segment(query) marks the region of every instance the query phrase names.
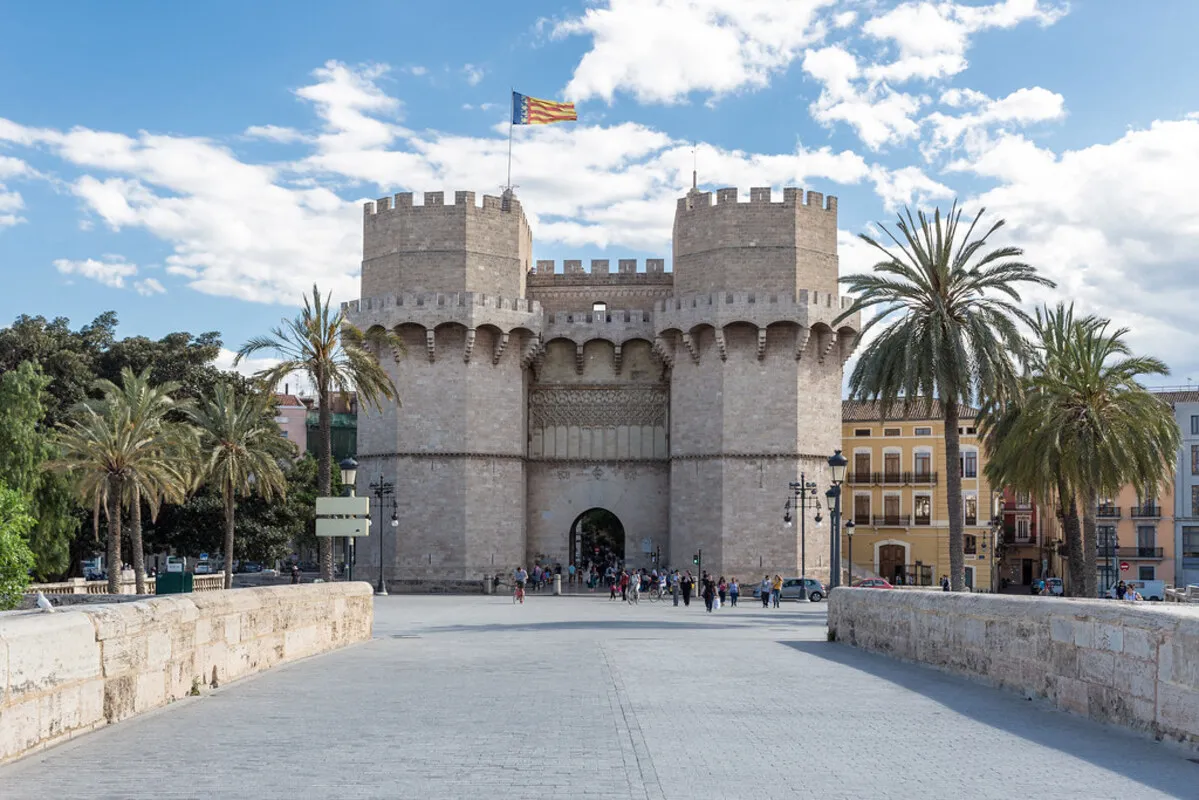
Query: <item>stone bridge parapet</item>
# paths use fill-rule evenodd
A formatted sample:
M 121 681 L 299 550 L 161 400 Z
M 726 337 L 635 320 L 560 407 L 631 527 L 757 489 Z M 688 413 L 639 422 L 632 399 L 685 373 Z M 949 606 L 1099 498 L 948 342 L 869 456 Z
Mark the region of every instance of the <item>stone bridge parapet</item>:
M 1059 708 L 1103 722 L 1125 727 L 1199 751 L 1199 607 L 1101 600 L 1028 598 L 1001 595 L 930 592 L 888 592 L 875 590 L 838 588 L 829 597 L 828 632 L 837 641 L 968 676 L 1033 697 L 1045 698 Z

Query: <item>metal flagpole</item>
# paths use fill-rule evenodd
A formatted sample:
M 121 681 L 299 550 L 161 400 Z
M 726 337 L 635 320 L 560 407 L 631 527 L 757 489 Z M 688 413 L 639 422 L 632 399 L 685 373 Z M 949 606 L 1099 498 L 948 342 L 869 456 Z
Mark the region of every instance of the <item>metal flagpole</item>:
M 507 172 L 506 191 L 510 192 L 512 187 L 511 180 L 512 145 L 515 109 L 515 93 L 513 88 L 510 93 L 510 99 L 509 104 L 510 108 L 509 121 L 509 132 Z

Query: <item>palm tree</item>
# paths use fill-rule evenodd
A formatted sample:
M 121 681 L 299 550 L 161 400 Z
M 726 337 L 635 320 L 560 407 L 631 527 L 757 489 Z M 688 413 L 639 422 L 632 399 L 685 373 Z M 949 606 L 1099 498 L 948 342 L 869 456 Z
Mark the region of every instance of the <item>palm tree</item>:
M 107 560 L 109 593 L 120 593 L 122 514 L 123 504 L 136 498 L 138 504 L 136 535 L 132 545 L 138 593 L 144 593 L 144 566 L 140 533 L 140 501 L 145 496 L 154 515 L 161 498 L 181 499 L 187 488 L 186 429 L 166 421 L 165 414 L 173 405 L 167 388 L 149 386 L 149 370 L 137 376 L 127 368 L 122 371 L 122 388 L 103 380 L 94 386 L 105 395 L 103 399 L 86 401 L 73 408 L 69 420 L 58 428 L 55 440 L 61 455 L 47 466 L 74 476 L 76 493 L 93 509 L 93 527 L 97 537 L 101 510 L 108 523 Z
M 1015 390 L 1018 376 L 1011 355 L 1023 356 L 1026 346 L 1016 324 L 1032 322 L 1020 306 L 1019 283 L 1053 286 L 1053 282 L 1037 274 L 1035 268 L 1018 260 L 1023 251 L 1010 245 L 983 252 L 989 238 L 1005 224 L 999 220 L 978 237 L 973 236 L 983 211 L 962 231 L 960 227 L 962 212 L 955 204 L 943 219 L 939 208 L 931 218 L 921 211 L 915 219 L 909 209 L 896 222 L 902 241 L 885 226 L 879 225 L 894 246 L 892 250 L 864 234 L 860 237 L 884 255 L 871 274 L 852 275 L 841 279 L 858 298 L 833 324 L 864 309 L 879 307 L 875 316 L 863 327 L 862 336 L 878 324 L 889 321 L 878 337 L 866 347 L 850 375 L 849 387 L 852 398 L 879 401 L 885 416 L 900 402 L 905 411 L 936 398 L 940 400 L 946 451 L 951 589 L 961 591 L 964 586 L 963 522 L 960 469 L 959 425 L 960 409 Z
M 305 296 L 304 309 L 292 320 L 284 320 L 266 336 L 253 338 L 240 349 L 235 360 L 235 366 L 242 359 L 264 351 L 275 353 L 282 360 L 276 366 L 260 371 L 256 376 L 264 385 L 273 388 L 291 373 L 302 373 L 310 380 L 318 395 L 319 430 L 318 453 L 318 490 L 323 497 L 332 493 L 332 428 L 331 395 L 334 390 L 345 393 L 355 390 L 362 405 L 380 408 L 382 398 L 399 404 L 398 389 L 377 358 L 387 347 L 397 361 L 406 351 L 400 335 L 379 326 L 373 326 L 364 333 L 346 320 L 344 312 L 332 310 L 329 295 L 323 300 L 315 284 L 311 298 Z M 328 538 L 321 538 L 321 572 L 325 581 L 333 578 L 332 550 Z
M 103 414 L 105 406 L 118 414 L 127 415 L 135 427 L 147 430 L 157 430 L 166 434 L 158 440 L 162 448 L 157 459 L 143 459 L 124 473 L 121 505 L 129 508 L 129 530 L 137 594 L 145 594 L 145 568 L 142 538 L 142 501 L 146 502 L 153 523 L 163 501 L 183 502 L 191 485 L 192 445 L 194 438 L 189 427 L 170 420 L 169 412 L 186 410 L 187 405 L 178 403 L 172 397 L 182 386 L 175 381 L 156 385 L 151 383 L 149 368 L 138 375 L 127 367 L 122 370 L 120 386 L 107 380 L 97 381 L 92 389 L 102 392 L 102 400 L 92 402 Z
M 271 396 L 264 393 L 238 394 L 229 383 L 215 385 L 211 396 L 203 396 L 189 414 L 198 429 L 200 439 L 199 480 L 215 483 L 223 499 L 225 523 L 224 547 L 225 589 L 232 589 L 233 571 L 236 496 L 256 493 L 267 500 L 286 494 L 286 478 L 280 466 L 281 461 L 294 455 L 294 448 L 280 434 L 271 414 Z
M 1035 328 L 1040 339 L 1022 400 L 1003 412 L 986 435 L 996 459 L 993 469 L 1025 483 L 1056 484 L 1069 552 L 1071 595 L 1093 597 L 1097 594 L 1096 514 L 1099 497 L 1131 483 L 1141 497 L 1152 497 L 1170 474 L 1181 437 L 1170 407 L 1142 387 L 1141 376 L 1169 374 L 1165 364 L 1155 358 L 1134 356 L 1124 340 L 1128 329 L 1111 329 L 1110 321 L 1092 316 L 1075 318 L 1073 306 L 1060 305 L 1037 313 Z M 1082 505 L 1081 531 L 1077 506 Z

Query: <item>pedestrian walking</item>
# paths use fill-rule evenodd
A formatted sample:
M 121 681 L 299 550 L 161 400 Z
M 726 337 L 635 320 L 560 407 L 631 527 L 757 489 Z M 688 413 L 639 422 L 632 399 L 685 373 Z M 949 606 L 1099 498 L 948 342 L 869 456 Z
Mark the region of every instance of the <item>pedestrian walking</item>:
M 682 591 L 684 604 L 685 608 L 690 606 L 691 595 L 694 588 L 694 580 L 689 571 L 687 571 L 682 582 Z
M 716 595 L 715 585 L 711 578 L 705 574 L 702 580 L 702 596 L 705 603 L 706 609 L 709 613 L 712 612 Z
M 768 575 L 764 575 L 763 579 L 760 585 L 759 590 L 763 608 L 768 608 L 772 591 L 771 583 Z
M 672 573 L 670 582 L 673 604 L 676 608 L 679 604 L 680 594 L 680 584 L 681 578 L 677 570 Z
M 947 576 L 943 575 L 941 578 L 940 584 L 943 592 L 950 592 L 950 584 L 949 580 Z
M 774 577 L 771 587 L 771 598 L 773 608 L 780 608 L 781 592 L 783 582 L 781 576 L 777 574 Z
M 630 582 L 630 577 L 627 571 L 622 570 L 620 576 L 620 583 L 621 601 L 627 601 L 628 597 L 628 590 Z
M 728 584 L 728 589 L 730 604 L 731 607 L 736 607 L 739 595 L 739 585 L 736 578 L 734 576 Z
M 718 606 L 724 606 L 728 589 L 728 585 L 724 577 L 725 576 L 720 576 L 717 586 L 719 604 Z

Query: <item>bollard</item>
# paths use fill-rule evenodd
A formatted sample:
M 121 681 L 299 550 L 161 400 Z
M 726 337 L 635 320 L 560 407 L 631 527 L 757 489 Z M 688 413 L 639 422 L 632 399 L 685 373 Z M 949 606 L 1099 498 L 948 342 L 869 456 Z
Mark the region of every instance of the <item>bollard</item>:
M 562 594 L 561 575 L 559 574 L 555 574 L 553 584 L 553 596 L 559 596 Z
M 485 575 L 483 581 L 483 591 L 485 595 L 489 595 L 493 594 L 493 583 L 491 575 Z

